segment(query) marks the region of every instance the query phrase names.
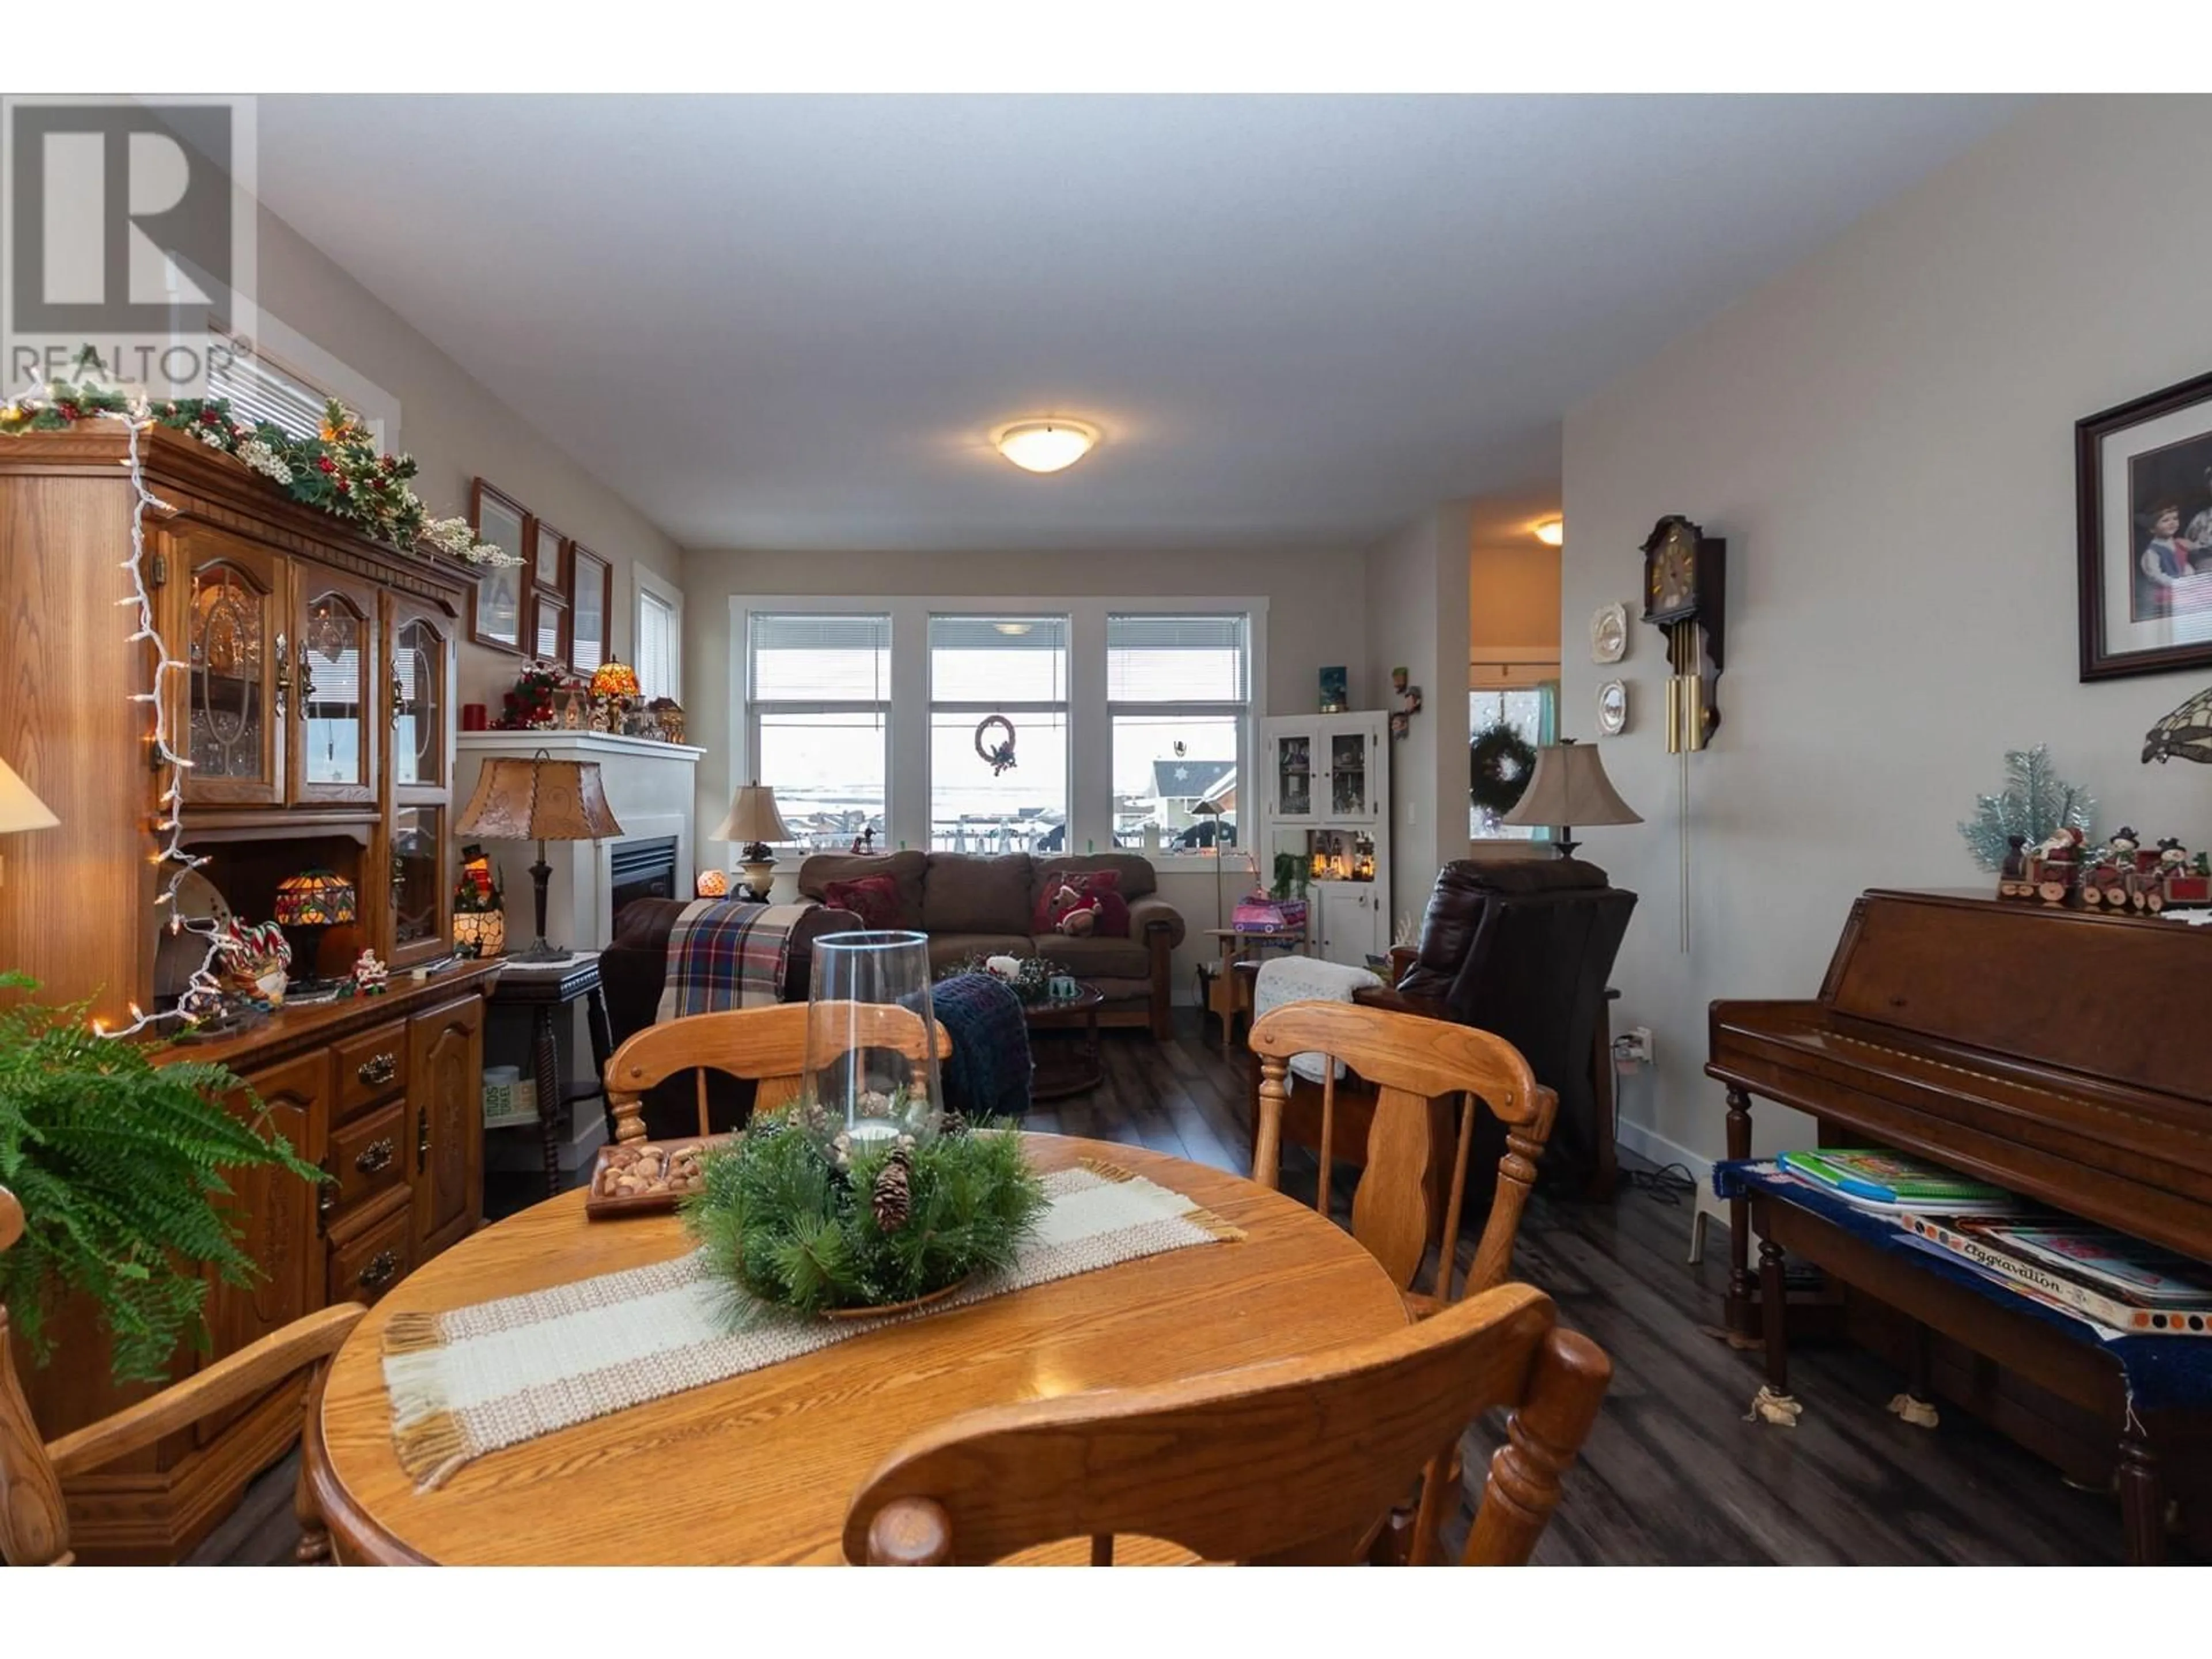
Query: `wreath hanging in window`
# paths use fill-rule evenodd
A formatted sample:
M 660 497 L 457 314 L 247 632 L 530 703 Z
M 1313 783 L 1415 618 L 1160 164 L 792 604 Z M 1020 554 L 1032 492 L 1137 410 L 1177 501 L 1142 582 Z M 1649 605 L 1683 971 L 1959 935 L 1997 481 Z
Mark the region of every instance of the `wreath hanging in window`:
M 1530 781 L 1537 758 L 1534 748 L 1512 727 L 1501 722 L 1490 726 L 1470 742 L 1470 799 L 1474 805 L 1500 817 L 1517 804 Z
M 994 714 L 980 721 L 975 732 L 974 744 L 979 757 L 990 765 L 995 777 L 1015 767 L 1015 727 L 1004 715 Z M 1003 741 L 987 744 L 986 737 L 994 727 L 1004 731 Z

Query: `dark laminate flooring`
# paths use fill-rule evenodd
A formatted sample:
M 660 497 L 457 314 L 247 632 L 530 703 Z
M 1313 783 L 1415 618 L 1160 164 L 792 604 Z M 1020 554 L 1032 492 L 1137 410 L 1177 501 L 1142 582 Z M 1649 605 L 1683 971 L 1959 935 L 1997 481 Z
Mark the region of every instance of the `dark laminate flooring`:
M 1547 1564 L 2039 1564 L 2118 1562 L 2120 1522 L 2112 1498 L 2069 1487 L 2051 1468 L 1954 1410 L 1933 1432 L 1907 1425 L 1884 1410 L 1902 1380 L 1874 1358 L 1850 1346 L 1802 1345 L 1792 1352 L 1792 1386 L 1807 1409 L 1794 1431 L 1741 1420 L 1761 1378 L 1756 1355 L 1734 1351 L 1700 1330 L 1717 1316 L 1727 1255 L 1725 1228 L 1711 1227 L 1702 1267 L 1686 1266 L 1692 1209 L 1632 1188 L 1610 1206 L 1535 1198 L 1523 1222 L 1515 1272 L 1555 1297 L 1568 1323 L 1592 1335 L 1613 1357 L 1616 1376 L 1603 1413 L 1535 1558 Z M 1037 1109 L 1028 1121 L 1036 1129 L 1143 1145 L 1163 1152 L 1241 1171 L 1247 1165 L 1248 1122 L 1244 1071 L 1182 1010 L 1176 1039 L 1161 1045 L 1139 1032 L 1107 1033 L 1103 1086 Z M 297 1534 L 290 1510 L 296 1454 L 258 1480 L 239 1510 L 191 1558 L 199 1563 L 257 1564 L 289 1560 Z M 1465 1449 L 1469 1483 L 1475 1490 L 1500 1425 L 1486 1421 L 1470 1432 Z M 1285 1157 L 1285 1188 L 1310 1200 L 1316 1170 L 1310 1158 L 1295 1151 Z M 1447 1541 L 1463 1540 L 1470 1508 L 1464 1502 Z M 1472 1253 L 1473 1227 L 1461 1246 L 1462 1267 Z

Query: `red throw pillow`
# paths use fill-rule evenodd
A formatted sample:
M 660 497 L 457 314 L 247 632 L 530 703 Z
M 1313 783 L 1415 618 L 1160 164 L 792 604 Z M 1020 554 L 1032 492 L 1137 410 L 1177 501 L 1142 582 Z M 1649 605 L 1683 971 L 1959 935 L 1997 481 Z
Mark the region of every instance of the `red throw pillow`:
M 1071 908 L 1094 908 L 1097 914 L 1091 933 L 1093 937 L 1126 938 L 1131 935 L 1132 921 L 1128 905 L 1118 890 L 1119 871 L 1064 872 L 1041 896 L 1033 916 L 1032 931 L 1036 935 L 1063 932 L 1062 920 Z
M 824 900 L 830 907 L 849 911 L 859 916 L 864 927 L 872 930 L 896 929 L 902 926 L 896 880 L 890 875 L 867 877 L 850 882 L 829 882 L 823 886 Z

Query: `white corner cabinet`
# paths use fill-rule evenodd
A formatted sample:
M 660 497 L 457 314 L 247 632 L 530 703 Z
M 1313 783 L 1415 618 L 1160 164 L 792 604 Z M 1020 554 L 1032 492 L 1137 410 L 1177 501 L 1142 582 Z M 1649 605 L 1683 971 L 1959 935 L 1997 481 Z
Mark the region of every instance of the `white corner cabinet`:
M 1392 936 L 1390 915 L 1390 741 L 1386 712 L 1276 717 L 1261 723 L 1261 834 L 1255 842 L 1262 884 L 1273 884 L 1274 857 L 1285 854 L 1298 857 L 1308 872 L 1310 951 L 1316 957 L 1358 967 L 1386 957 Z

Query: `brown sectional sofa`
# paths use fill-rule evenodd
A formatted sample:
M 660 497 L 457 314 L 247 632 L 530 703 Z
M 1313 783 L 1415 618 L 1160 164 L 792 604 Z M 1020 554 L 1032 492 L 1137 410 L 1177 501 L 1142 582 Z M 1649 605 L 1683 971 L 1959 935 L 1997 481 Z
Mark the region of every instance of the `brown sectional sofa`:
M 1041 956 L 1099 988 L 1109 1000 L 1101 1012 L 1102 1024 L 1145 1026 L 1163 1039 L 1170 1035 L 1171 953 L 1185 937 L 1184 918 L 1157 892 L 1157 873 L 1145 858 L 1120 854 L 1037 858 L 1020 854 L 997 856 L 903 851 L 876 855 L 822 854 L 807 858 L 797 882 L 802 896 L 826 902 L 827 884 L 888 874 L 898 886 L 902 925 L 929 935 L 932 965 L 938 969 L 973 954 Z M 1079 938 L 1030 933 L 1037 902 L 1066 872 L 1119 871 L 1119 890 L 1130 907 L 1129 938 Z

